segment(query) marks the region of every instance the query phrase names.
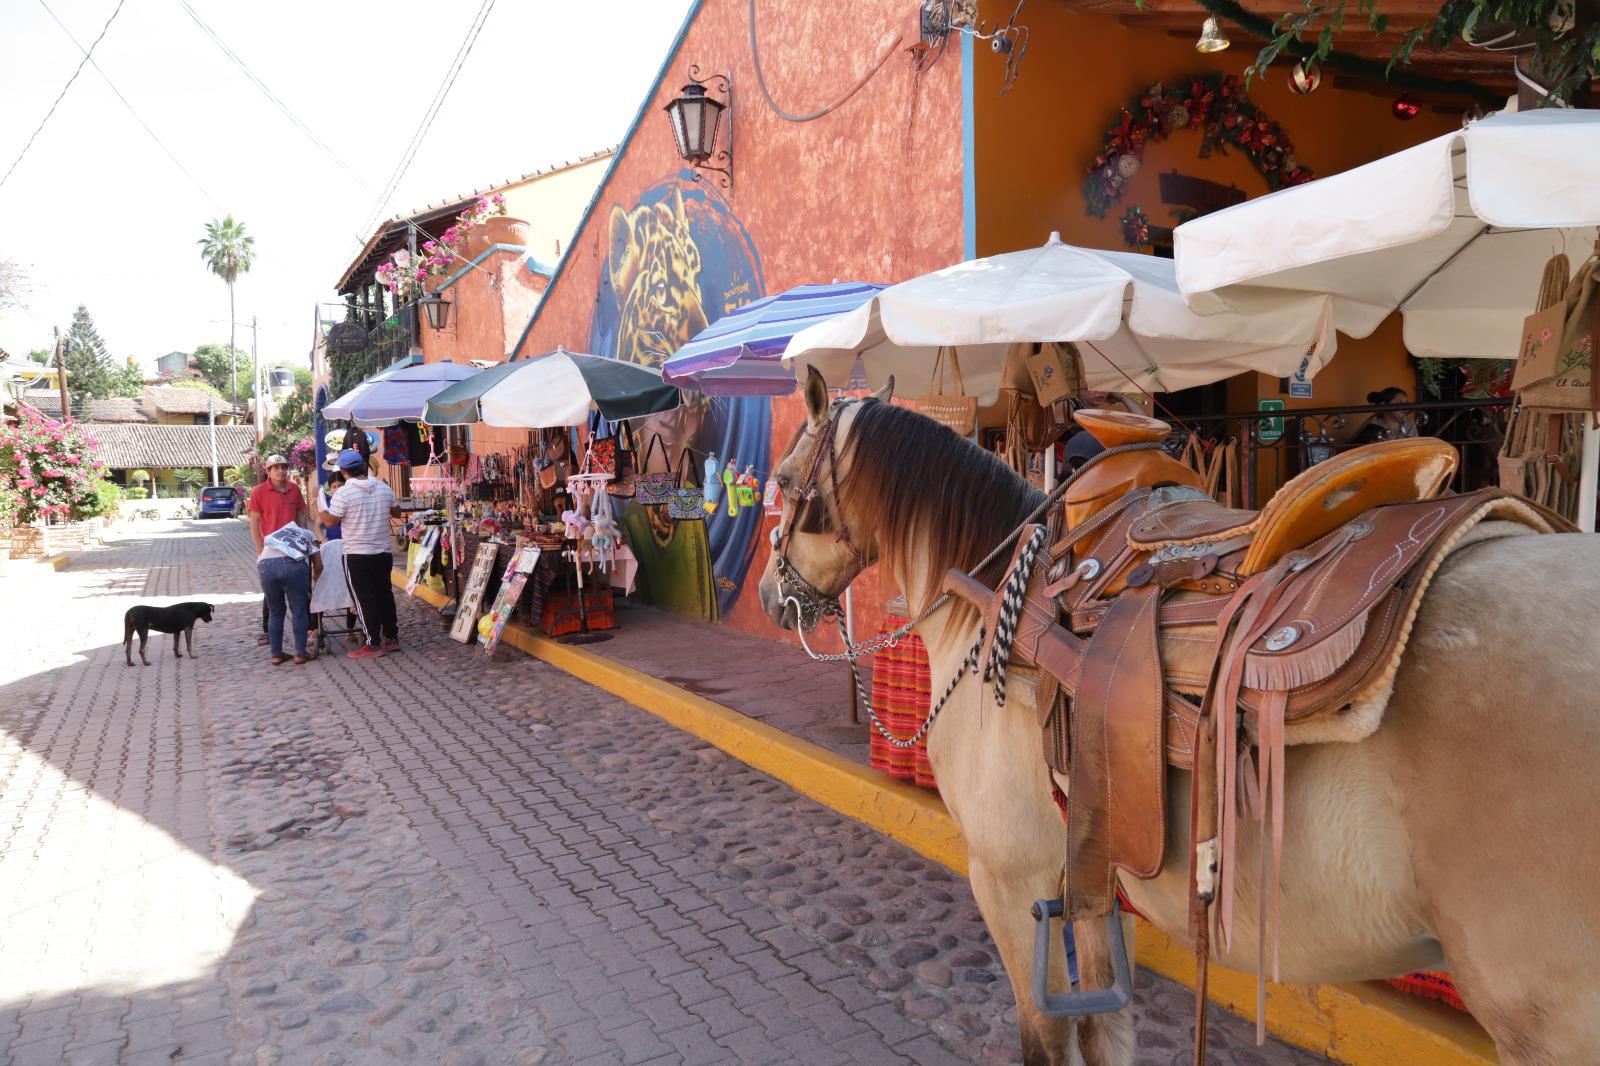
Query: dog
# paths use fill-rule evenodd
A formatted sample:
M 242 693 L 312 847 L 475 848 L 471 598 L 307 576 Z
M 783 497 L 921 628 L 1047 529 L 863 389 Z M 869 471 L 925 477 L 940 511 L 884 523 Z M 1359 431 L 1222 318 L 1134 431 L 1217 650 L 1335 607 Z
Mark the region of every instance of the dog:
M 189 657 L 194 658 L 192 636 L 196 621 L 212 622 L 213 605 L 205 602 L 186 602 L 164 607 L 141 605 L 135 606 L 126 611 L 124 646 L 127 665 L 132 667 L 131 642 L 136 631 L 139 638 L 139 653 L 144 666 L 151 665 L 144 654 L 148 633 L 152 630 L 173 635 L 173 649 L 175 657 L 182 658 L 179 648 L 180 639 L 187 638 Z

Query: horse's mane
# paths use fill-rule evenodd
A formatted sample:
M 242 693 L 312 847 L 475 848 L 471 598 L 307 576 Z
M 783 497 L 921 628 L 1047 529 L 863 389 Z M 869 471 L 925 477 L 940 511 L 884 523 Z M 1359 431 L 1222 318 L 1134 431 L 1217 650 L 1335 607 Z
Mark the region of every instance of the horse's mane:
M 916 411 L 869 399 L 857 408 L 844 445 L 849 474 L 841 489 L 853 514 L 877 514 L 879 557 L 890 572 L 912 579 L 921 576 L 936 590 L 948 568 L 970 569 L 988 554 L 1044 499 L 1042 494 L 995 455 Z M 976 576 L 995 588 L 1011 556 L 1008 550 Z M 924 551 L 928 572 L 922 575 L 906 574 L 907 554 L 914 546 Z

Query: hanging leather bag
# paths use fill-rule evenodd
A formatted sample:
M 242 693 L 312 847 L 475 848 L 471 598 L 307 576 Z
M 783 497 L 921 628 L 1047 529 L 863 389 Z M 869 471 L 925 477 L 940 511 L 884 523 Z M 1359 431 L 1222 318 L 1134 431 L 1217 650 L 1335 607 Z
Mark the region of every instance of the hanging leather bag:
M 1549 410 L 1600 412 L 1600 377 L 1592 373 L 1594 348 L 1600 340 L 1600 257 L 1591 257 L 1568 282 L 1569 259 L 1562 253 L 1547 262 L 1541 286 L 1539 310 L 1526 319 L 1512 383 L 1525 407 Z
M 930 393 L 917 398 L 915 404 L 919 412 L 963 436 L 969 436 L 975 431 L 977 420 L 977 398 L 966 394 L 956 348 L 940 348 L 930 380 Z M 945 392 L 945 368 L 947 352 L 954 393 Z
M 1081 395 L 1084 387 L 1084 375 L 1080 353 L 1075 345 L 1068 343 L 1047 342 L 1033 346 L 1034 350 L 1023 358 L 1039 404 L 1047 406 Z
M 619 446 L 616 455 L 616 469 L 614 479 L 606 485 L 606 491 L 610 496 L 627 498 L 636 496 L 637 486 L 637 441 L 627 423 L 623 422 L 616 438 Z

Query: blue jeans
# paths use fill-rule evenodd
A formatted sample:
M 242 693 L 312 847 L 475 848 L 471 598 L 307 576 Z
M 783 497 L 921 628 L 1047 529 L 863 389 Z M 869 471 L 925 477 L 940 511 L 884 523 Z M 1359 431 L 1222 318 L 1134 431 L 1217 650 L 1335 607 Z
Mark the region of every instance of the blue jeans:
M 292 632 L 296 653 L 306 654 L 311 583 L 309 563 L 281 557 L 258 561 L 258 572 L 268 611 L 268 633 L 271 652 L 274 656 L 283 654 L 285 612 L 292 617 Z

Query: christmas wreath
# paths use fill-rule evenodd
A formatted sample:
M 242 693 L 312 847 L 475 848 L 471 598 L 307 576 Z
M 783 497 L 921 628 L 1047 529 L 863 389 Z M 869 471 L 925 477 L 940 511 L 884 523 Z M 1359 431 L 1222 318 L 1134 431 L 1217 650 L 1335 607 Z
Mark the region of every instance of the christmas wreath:
M 1135 250 L 1143 250 L 1151 242 L 1151 229 L 1148 215 L 1141 206 L 1135 205 L 1124 212 L 1120 219 L 1124 240 L 1129 247 Z
M 1200 157 L 1206 158 L 1215 150 L 1226 152 L 1229 145 L 1241 149 L 1265 178 L 1270 190 L 1306 182 L 1313 176 L 1309 169 L 1299 165 L 1288 133 L 1248 99 L 1239 76 L 1215 72 L 1194 77 L 1186 86 L 1151 85 L 1131 106 L 1123 109 L 1119 122 L 1108 131 L 1102 150 L 1094 158 L 1085 187 L 1089 214 L 1099 219 L 1120 200 L 1127 183 L 1138 173 L 1147 144 L 1164 140 L 1175 130 L 1198 129 L 1202 134 Z

